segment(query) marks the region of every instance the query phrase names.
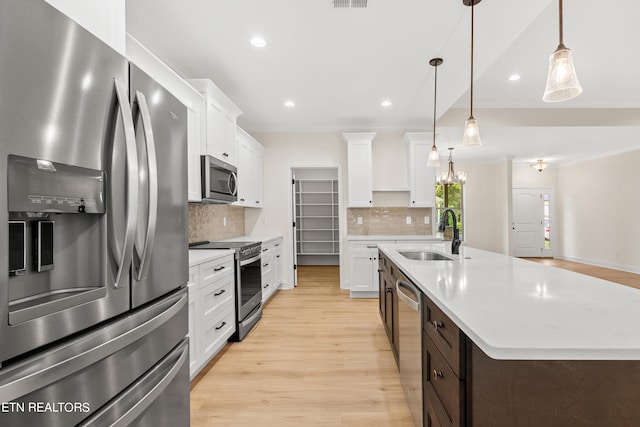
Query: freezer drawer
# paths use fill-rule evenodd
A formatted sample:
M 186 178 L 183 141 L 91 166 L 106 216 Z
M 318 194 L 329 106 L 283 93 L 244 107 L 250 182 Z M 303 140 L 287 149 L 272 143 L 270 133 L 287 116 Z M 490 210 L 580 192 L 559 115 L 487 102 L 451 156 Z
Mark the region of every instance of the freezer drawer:
M 182 343 L 187 333 L 188 301 L 186 289 L 181 289 L 153 304 L 76 337 L 46 351 L 0 369 L 0 402 L 10 404 L 9 411 L 0 411 L 0 425 L 4 427 L 43 426 L 52 427 L 76 425 L 91 416 L 151 369 Z M 185 379 L 180 393 L 188 399 L 188 369 L 184 372 L 176 373 Z
M 151 370 L 90 418 L 81 423 L 78 427 L 122 427 L 126 426 L 147 427 L 172 426 L 188 426 L 190 421 L 189 394 L 189 386 L 188 341 L 186 337 L 181 344 L 161 361 Z

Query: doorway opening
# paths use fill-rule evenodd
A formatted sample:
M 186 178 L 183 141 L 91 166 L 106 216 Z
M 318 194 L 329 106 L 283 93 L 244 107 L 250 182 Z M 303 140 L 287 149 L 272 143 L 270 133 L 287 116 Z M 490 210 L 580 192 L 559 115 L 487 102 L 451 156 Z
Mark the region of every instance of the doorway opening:
M 293 221 L 292 240 L 294 267 L 294 283 L 297 284 L 297 266 L 340 266 L 340 225 L 341 221 L 340 206 L 340 175 L 338 167 L 292 167 L 292 213 Z

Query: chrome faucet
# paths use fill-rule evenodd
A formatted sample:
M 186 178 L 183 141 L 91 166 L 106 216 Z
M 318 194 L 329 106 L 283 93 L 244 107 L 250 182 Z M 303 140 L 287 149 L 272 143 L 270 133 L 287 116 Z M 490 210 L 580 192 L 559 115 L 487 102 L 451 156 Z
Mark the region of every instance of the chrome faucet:
M 456 216 L 454 212 L 451 208 L 448 208 L 443 211 L 439 227 L 439 231 L 444 233 L 446 224 L 446 220 L 447 214 L 451 214 L 452 219 L 453 223 L 453 235 L 451 247 L 451 254 L 459 254 L 459 248 L 461 244 L 459 237 L 459 231 L 457 227 L 457 220 Z

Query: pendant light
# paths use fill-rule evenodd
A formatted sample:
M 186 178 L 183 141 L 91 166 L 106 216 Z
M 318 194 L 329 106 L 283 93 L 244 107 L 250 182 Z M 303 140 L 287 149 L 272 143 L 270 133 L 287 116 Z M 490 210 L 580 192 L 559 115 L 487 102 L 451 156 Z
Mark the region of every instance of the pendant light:
M 470 88 L 470 114 L 469 118 L 465 123 L 463 138 L 463 145 L 467 147 L 474 147 L 482 145 L 479 133 L 477 121 L 473 115 L 473 79 L 474 51 L 474 5 L 479 3 L 482 0 L 463 0 L 463 5 L 471 7 L 471 64 L 470 71 L 471 69 Z
M 577 76 L 573 62 L 571 51 L 563 44 L 563 1 L 559 0 L 559 45 L 549 58 L 549 63 L 547 81 L 543 97 L 543 101 L 548 102 L 558 102 L 568 100 L 574 98 L 582 93 L 582 89 Z
M 452 155 L 453 147 L 449 147 L 448 169 L 447 172 L 443 172 L 437 180 L 437 184 L 448 185 L 456 183 L 462 184 L 466 183 L 467 174 L 464 172 L 459 172 L 456 174 L 454 170 L 454 165 L 452 159 Z
M 542 159 L 538 159 L 537 162 L 538 163 L 530 164 L 531 167 L 535 169 L 539 172 L 542 172 L 548 165 L 549 164 L 545 162 L 544 163 Z
M 443 58 L 434 58 L 430 60 L 429 64 L 435 68 L 434 91 L 434 97 L 433 120 L 433 144 L 428 158 L 427 167 L 440 167 L 439 155 L 438 150 L 436 144 L 436 117 L 437 95 L 437 72 L 438 66 L 443 63 Z

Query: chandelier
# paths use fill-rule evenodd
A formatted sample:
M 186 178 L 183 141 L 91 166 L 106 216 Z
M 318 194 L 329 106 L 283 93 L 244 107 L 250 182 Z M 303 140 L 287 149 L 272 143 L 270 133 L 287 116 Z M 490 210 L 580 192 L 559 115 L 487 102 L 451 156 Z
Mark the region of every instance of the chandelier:
M 544 163 L 542 159 L 538 159 L 537 162 L 538 163 L 530 164 L 531 167 L 535 169 L 539 172 L 542 172 L 548 165 L 549 164 L 545 162 Z
M 437 178 L 436 183 L 443 185 L 448 185 L 457 183 L 462 185 L 466 183 L 467 174 L 461 171 L 456 174 L 454 170 L 454 165 L 452 159 L 452 155 L 453 147 L 449 147 L 448 169 L 447 172 L 442 172 L 441 176 Z

